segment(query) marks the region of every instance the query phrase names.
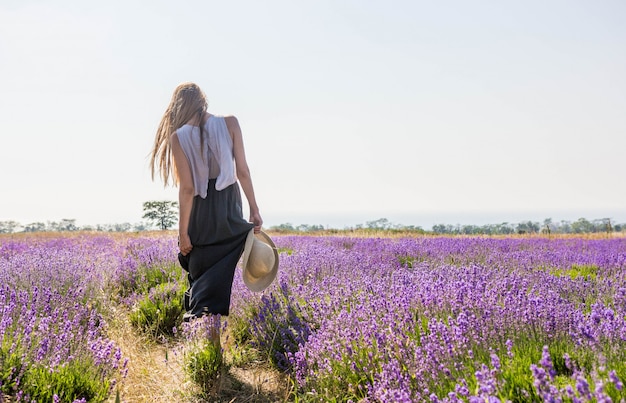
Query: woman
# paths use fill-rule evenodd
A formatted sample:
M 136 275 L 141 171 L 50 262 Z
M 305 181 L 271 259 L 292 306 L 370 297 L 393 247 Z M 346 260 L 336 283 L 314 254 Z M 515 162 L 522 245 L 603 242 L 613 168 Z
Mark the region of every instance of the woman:
M 188 273 L 189 287 L 185 296 L 185 321 L 207 314 L 228 316 L 234 271 L 243 251 L 246 238 L 251 229 L 256 233 L 260 232 L 263 221 L 256 202 L 251 178 L 245 155 L 241 129 L 235 116 L 220 117 L 208 113 L 205 95 L 195 83 L 183 83 L 176 88 L 169 105 L 162 118 L 157 131 L 151 158 L 152 178 L 157 168 L 166 186 L 172 177 L 174 185 L 179 185 L 179 262 Z M 245 221 L 242 214 L 241 197 L 237 181 L 241 186 L 249 204 L 250 222 Z

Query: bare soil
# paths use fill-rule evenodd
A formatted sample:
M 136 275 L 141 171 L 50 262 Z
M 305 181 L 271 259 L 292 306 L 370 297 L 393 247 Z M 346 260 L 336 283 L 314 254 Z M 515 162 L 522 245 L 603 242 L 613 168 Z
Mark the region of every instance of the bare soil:
M 148 336 L 140 334 L 128 322 L 124 313 L 118 312 L 110 321 L 108 335 L 121 348 L 123 357 L 129 358 L 127 376 L 119 381 L 112 394 L 108 403 L 116 402 L 116 393 L 119 393 L 120 401 L 128 403 L 157 402 L 187 403 L 216 402 L 242 403 L 247 402 L 255 403 L 264 402 L 290 402 L 291 382 L 289 377 L 270 367 L 268 363 L 258 361 L 239 366 L 230 365 L 229 348 L 225 348 L 225 363 L 222 373 L 209 388 L 213 391 L 210 395 L 203 394 L 200 387 L 189 380 L 184 371 L 179 342 L 170 342 L 158 343 Z

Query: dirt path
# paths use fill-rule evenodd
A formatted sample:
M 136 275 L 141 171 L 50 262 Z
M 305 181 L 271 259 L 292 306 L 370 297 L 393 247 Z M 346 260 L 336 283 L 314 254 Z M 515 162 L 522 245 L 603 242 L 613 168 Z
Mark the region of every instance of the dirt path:
M 131 403 L 154 402 L 164 403 L 237 402 L 289 402 L 290 381 L 284 374 L 272 369 L 264 362 L 248 364 L 244 367 L 226 366 L 226 371 L 223 375 L 219 391 L 214 397 L 209 398 L 200 396 L 200 388 L 187 379 L 182 367 L 182 354 L 177 353 L 178 346 L 156 343 L 145 336 L 139 335 L 125 319 L 125 315 L 119 313 L 111 322 L 108 334 L 122 350 L 122 355 L 129 359 L 127 376 L 116 386 L 122 402 Z M 116 394 L 114 391 L 108 403 L 115 402 Z M 230 362 L 227 348 L 225 362 Z

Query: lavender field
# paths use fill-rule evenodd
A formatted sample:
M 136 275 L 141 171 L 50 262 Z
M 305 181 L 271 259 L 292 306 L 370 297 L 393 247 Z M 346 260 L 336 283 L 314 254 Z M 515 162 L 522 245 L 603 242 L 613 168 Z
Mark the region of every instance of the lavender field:
M 377 238 L 274 236 L 282 260 L 278 280 L 261 295 L 247 291 L 237 272 L 234 285 L 231 315 L 226 323 L 239 359 L 229 365 L 244 365 L 248 353 L 262 358 L 293 381 L 288 401 L 425 402 L 626 401 L 626 238 L 514 238 L 462 237 Z M 187 343 L 181 329 L 179 297 L 184 289 L 184 275 L 175 263 L 176 236 L 108 236 L 84 234 L 70 236 L 0 238 L 0 395 L 7 401 L 63 402 L 112 400 L 133 362 L 128 362 L 107 331 L 110 310 L 123 308 L 132 313 L 141 307 L 157 304 L 158 321 L 146 313 L 128 320 L 138 331 L 158 331 L 181 344 Z

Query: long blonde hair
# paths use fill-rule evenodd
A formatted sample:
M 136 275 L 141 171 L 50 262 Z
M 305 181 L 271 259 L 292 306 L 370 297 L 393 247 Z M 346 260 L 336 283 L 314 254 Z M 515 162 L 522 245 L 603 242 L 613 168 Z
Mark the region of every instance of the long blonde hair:
M 156 170 L 158 170 L 161 177 L 167 187 L 171 175 L 174 185 L 178 185 L 178 174 L 175 166 L 172 161 L 171 152 L 171 137 L 178 129 L 191 120 L 194 116 L 198 116 L 198 124 L 200 128 L 201 145 L 203 145 L 203 138 L 202 119 L 203 115 L 207 110 L 207 103 L 205 95 L 199 87 L 199 86 L 189 82 L 178 85 L 174 92 L 171 100 L 159 124 L 156 134 L 150 162 L 152 179 L 154 180 Z

